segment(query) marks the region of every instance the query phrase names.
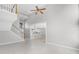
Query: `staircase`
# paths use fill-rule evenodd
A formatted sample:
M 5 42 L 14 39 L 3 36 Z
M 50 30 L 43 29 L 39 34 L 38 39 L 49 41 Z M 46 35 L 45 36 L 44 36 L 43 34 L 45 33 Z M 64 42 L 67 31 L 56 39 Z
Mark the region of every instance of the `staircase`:
M 17 13 L 17 6 L 14 4 L 1 4 L 0 7 L 0 45 L 8 44 L 12 43 L 21 42 L 19 41 L 24 41 L 24 34 L 25 22 L 26 21 L 28 17 L 25 17 L 28 15 L 26 15 L 22 13 L 21 12 L 18 16 Z M 24 26 L 23 28 L 20 28 L 20 23 L 18 22 L 22 21 L 24 23 L 23 27 Z

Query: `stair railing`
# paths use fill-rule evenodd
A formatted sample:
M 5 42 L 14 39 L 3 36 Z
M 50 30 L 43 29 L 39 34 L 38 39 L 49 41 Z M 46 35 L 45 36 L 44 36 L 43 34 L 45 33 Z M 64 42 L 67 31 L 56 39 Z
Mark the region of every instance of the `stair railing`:
M 11 13 L 18 14 L 18 5 L 16 4 L 0 4 L 0 10 L 5 10 Z

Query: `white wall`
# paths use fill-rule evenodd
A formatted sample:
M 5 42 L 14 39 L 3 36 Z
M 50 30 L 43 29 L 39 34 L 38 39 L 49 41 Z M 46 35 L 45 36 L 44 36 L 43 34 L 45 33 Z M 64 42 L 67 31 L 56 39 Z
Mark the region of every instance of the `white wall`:
M 50 43 L 61 44 L 67 46 L 74 47 L 78 46 L 79 42 L 78 35 L 79 30 L 77 25 L 78 17 L 78 5 L 49 5 L 47 6 L 48 10 L 47 15 L 46 17 L 48 25 L 47 24 L 48 29 L 47 27 L 48 32 L 47 36 L 48 34 L 47 39 L 48 37 L 47 42 Z

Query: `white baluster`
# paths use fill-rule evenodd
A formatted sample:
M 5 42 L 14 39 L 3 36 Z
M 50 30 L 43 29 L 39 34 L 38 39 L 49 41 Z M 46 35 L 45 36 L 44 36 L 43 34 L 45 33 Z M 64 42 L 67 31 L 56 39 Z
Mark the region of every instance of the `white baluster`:
M 14 5 L 16 4 L 0 4 L 0 8 L 1 10 L 5 10 L 11 12 L 12 13 L 16 13 L 16 8 L 18 8 Z
M 9 4 L 9 12 L 11 12 L 11 4 Z
M 8 4 L 7 9 L 9 12 L 9 7 L 10 5 Z

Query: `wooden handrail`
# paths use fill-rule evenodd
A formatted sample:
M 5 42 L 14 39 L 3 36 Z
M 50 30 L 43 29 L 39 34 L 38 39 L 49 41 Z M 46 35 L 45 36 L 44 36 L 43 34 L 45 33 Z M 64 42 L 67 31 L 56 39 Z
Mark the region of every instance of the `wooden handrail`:
M 19 8 L 17 4 L 16 5 L 16 12 L 17 16 L 19 13 L 19 9 L 17 8 Z

